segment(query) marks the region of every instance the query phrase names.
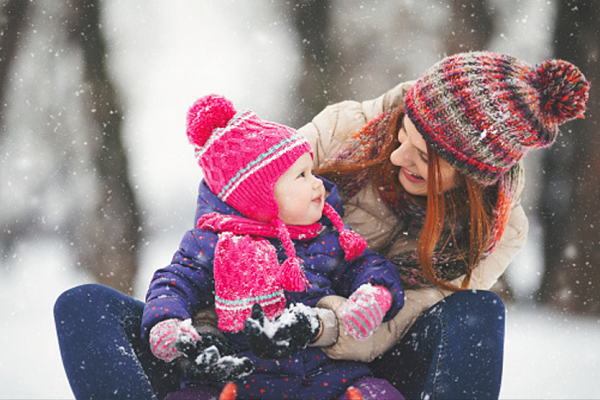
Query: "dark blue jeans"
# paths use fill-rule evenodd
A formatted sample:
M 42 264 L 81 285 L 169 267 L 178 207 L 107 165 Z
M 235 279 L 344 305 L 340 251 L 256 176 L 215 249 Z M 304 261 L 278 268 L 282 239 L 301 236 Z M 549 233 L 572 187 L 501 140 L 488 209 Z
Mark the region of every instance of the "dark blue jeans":
M 504 329 L 504 304 L 494 293 L 485 291 L 462 291 L 448 297 L 421 315 L 405 337 L 391 350 L 371 364 L 375 376 L 389 380 L 408 399 L 418 398 L 439 399 L 491 399 L 499 396 L 502 368 Z M 178 389 L 178 374 L 165 363 L 155 358 L 139 336 L 143 303 L 107 287 L 93 284 L 76 287 L 67 291 L 60 296 L 55 305 L 55 319 L 63 363 L 76 399 L 162 399 L 167 393 Z
M 76 399 L 162 399 L 169 392 L 179 389 L 179 375 L 168 364 L 158 359 L 152 354 L 148 345 L 140 338 L 143 303 L 106 286 L 90 284 L 73 288 L 62 294 L 56 302 L 54 310 L 55 321 L 63 364 L 71 387 Z
M 501 299 L 494 292 L 466 290 L 456 293 L 444 299 L 422 314 L 401 341 L 392 349 L 371 363 L 370 367 L 376 377 L 386 379 L 408 399 L 497 399 L 499 395 L 502 372 L 504 341 L 505 308 Z

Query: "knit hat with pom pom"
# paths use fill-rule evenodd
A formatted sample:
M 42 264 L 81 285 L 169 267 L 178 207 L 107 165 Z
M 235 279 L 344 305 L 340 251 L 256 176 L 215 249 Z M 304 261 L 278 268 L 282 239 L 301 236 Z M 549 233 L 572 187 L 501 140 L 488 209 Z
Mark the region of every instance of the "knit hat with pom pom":
M 582 73 L 571 63 L 560 60 L 548 60 L 535 68 L 513 57 L 489 52 L 469 52 L 447 57 L 426 71 L 407 92 L 405 96 L 406 113 L 421 135 L 445 160 L 462 173 L 485 185 L 493 184 L 525 155 L 529 149 L 550 146 L 556 139 L 559 125 L 571 119 L 583 116 L 588 95 L 589 85 Z
M 253 303 L 268 302 L 267 316 L 272 317 L 281 311 L 281 304 L 285 302 L 281 290 L 302 291 L 309 285 L 296 254 L 292 239 L 309 239 L 317 236 L 323 227 L 318 223 L 301 227 L 289 227 L 278 217 L 279 209 L 274 192 L 274 187 L 278 179 L 305 153 L 313 154 L 310 144 L 300 133 L 286 126 L 262 120 L 251 111 L 237 112 L 230 101 L 221 96 L 213 94 L 202 98 L 195 102 L 188 112 L 187 121 L 187 133 L 190 143 L 194 144 L 197 160 L 203 171 L 206 183 L 217 197 L 240 212 L 244 217 L 223 215 L 216 213 L 204 215 L 198 221 L 197 227 L 219 233 L 229 232 L 236 235 L 220 235 L 215 257 L 215 276 L 217 289 L 227 286 L 227 290 L 217 290 L 217 311 L 221 319 L 234 330 L 239 329 L 250 312 Z M 263 258 L 259 269 L 250 262 L 240 263 L 230 251 L 243 242 L 243 247 L 235 251 L 250 260 L 257 258 L 252 254 L 265 254 L 263 241 L 240 239 L 245 235 L 280 238 L 288 259 L 279 267 L 276 257 Z M 366 246 L 366 241 L 354 232 L 346 230 L 341 219 L 332 206 L 325 204 L 323 212 L 331 221 L 340 234 L 340 244 L 346 254 L 346 259 L 352 259 L 361 254 Z M 261 273 L 270 276 L 269 284 L 257 284 Z M 249 276 L 245 282 L 240 276 Z M 280 271 L 278 276 L 272 271 Z
M 279 210 L 274 197 L 274 186 L 279 177 L 306 152 L 312 153 L 311 147 L 307 140 L 295 130 L 286 126 L 261 120 L 257 115 L 250 111 L 236 112 L 231 102 L 222 96 L 212 94 L 204 97 L 195 102 L 188 112 L 187 121 L 187 133 L 189 141 L 195 147 L 196 157 L 209 187 L 219 198 L 247 217 L 264 222 L 269 222 L 278 215 Z

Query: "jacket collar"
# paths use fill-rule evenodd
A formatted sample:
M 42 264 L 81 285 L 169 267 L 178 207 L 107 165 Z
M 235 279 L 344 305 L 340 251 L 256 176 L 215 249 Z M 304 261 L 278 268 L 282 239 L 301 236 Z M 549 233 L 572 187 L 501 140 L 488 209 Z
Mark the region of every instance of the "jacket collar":
M 197 203 L 197 207 L 194 222 L 195 227 L 199 218 L 203 215 L 215 212 L 226 215 L 242 216 L 242 214 L 218 198 L 208 187 L 205 180 L 203 178 L 199 186 L 199 191 Z M 321 177 L 319 177 L 323 182 L 327 193 L 329 193 L 325 201 L 333 207 L 341 218 L 344 216 L 343 209 L 338 190 L 336 185 L 329 181 Z M 331 223 L 324 215 L 319 222 L 324 225 L 328 225 Z

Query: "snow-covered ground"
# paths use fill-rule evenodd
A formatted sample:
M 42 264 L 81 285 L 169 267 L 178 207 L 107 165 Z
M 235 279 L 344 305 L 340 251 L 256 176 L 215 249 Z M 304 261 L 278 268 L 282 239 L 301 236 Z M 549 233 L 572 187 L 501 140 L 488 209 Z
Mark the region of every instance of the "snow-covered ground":
M 126 140 L 132 164 L 131 172 L 150 228 L 142 252 L 142 267 L 135 289 L 135 297 L 142 298 L 152 271 L 168 262 L 181 236 L 183 222 L 192 219 L 199 173 L 183 131 L 185 110 L 196 97 L 212 92 L 224 94 L 240 107 L 251 107 L 264 118 L 278 120 L 280 112 L 287 107 L 300 62 L 293 35 L 284 24 L 275 22 L 273 3 L 268 1 L 238 2 L 216 0 L 197 2 L 186 0 L 174 1 L 106 1 L 109 7 L 105 18 L 112 45 L 110 61 L 126 103 Z M 67 399 L 73 397 L 62 368 L 52 314 L 53 303 L 61 292 L 76 285 L 91 282 L 90 277 L 74 268 L 68 247 L 61 239 L 41 238 L 20 243 L 9 257 L 0 263 L 0 399 Z M 566 315 L 525 303 L 508 305 L 504 374 L 501 398 L 508 399 L 600 399 L 600 320 Z M 535 261 L 525 256 L 518 269 L 531 275 L 514 275 L 515 283 L 535 281 Z M 531 285 L 521 284 L 520 291 L 531 290 Z
M 36 243 L 36 252 L 18 250 L 12 261 L 11 273 L 0 281 L 0 302 L 2 306 L 0 328 L 0 399 L 73 399 L 61 362 L 52 315 L 53 303 L 62 291 L 76 285 L 90 281 L 87 277 L 76 273 L 68 267 L 70 260 L 66 259 L 59 250 L 60 242 L 47 240 Z M 509 305 L 507 317 L 504 374 L 501 399 L 600 399 L 600 324 L 599 320 L 558 314 L 547 309 L 519 305 Z M 155 256 L 149 253 L 146 258 Z

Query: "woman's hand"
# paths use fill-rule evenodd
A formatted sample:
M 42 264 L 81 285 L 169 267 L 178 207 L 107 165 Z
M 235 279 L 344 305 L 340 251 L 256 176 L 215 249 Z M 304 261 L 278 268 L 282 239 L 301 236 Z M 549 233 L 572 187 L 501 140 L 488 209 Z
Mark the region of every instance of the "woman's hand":
M 264 312 L 259 304 L 254 304 L 251 315 L 245 322 L 244 332 L 248 341 L 251 350 L 258 357 L 266 359 L 282 359 L 289 358 L 304 348 L 320 334 L 321 325 L 317 313 L 311 308 L 300 304 L 292 305 L 280 315 L 271 321 L 266 318 Z
M 199 340 L 199 335 L 196 330 L 192 325 L 191 319 L 183 320 L 173 318 L 173 319 L 164 320 L 156 324 L 150 331 L 149 340 L 151 350 L 155 356 L 166 362 L 170 362 L 183 355 L 177 348 L 175 343 L 179 340 L 190 341 L 195 341 Z
M 380 325 L 385 315 L 390 308 L 392 303 L 392 296 L 387 288 L 380 286 L 373 286 L 369 284 L 364 284 L 356 290 L 338 311 L 338 312 L 344 323 L 345 329 L 353 338 L 363 341 L 368 339 L 377 329 Z

